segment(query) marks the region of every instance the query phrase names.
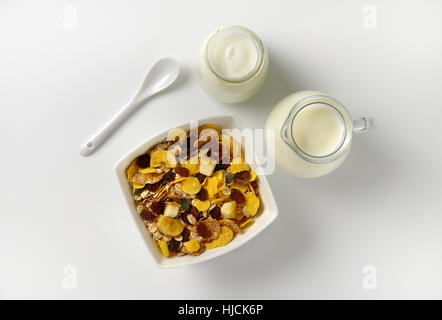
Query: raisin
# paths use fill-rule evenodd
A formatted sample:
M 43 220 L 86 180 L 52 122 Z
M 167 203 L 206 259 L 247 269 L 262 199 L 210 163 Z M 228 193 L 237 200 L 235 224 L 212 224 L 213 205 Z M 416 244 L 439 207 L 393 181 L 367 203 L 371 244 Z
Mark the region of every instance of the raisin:
M 238 205 L 241 205 L 245 203 L 245 198 L 241 191 L 240 191 L 236 189 L 232 189 L 231 192 L 231 196 L 230 194 L 231 199 L 235 201 Z
M 231 165 L 229 164 L 218 163 L 215 167 L 214 171 L 224 170 L 228 170 L 226 169 Z
M 174 181 L 176 176 L 175 172 L 171 171 L 168 172 L 164 175 L 162 179 L 164 183 L 168 183 Z
M 141 168 L 148 168 L 150 165 L 150 156 L 148 154 L 144 154 L 140 156 L 139 156 L 136 161 L 137 166 Z
M 196 176 L 200 183 L 201 183 L 205 180 L 206 176 L 204 174 L 198 173 L 197 172 Z
M 153 184 L 146 184 L 144 188 L 149 191 L 153 192 L 157 190 L 159 186 L 159 184 L 157 183 Z
M 259 189 L 257 181 L 256 180 L 251 182 L 250 183 L 250 184 L 253 189 L 256 195 L 257 194 L 259 193 Z
M 163 213 L 164 209 L 164 203 L 156 201 L 153 201 L 150 206 L 150 208 L 152 211 L 154 213 L 158 215 Z
M 144 220 L 149 222 L 153 222 L 155 221 L 157 216 L 150 210 L 144 208 L 140 214 L 140 217 Z
M 187 214 L 189 213 L 185 212 L 181 214 L 181 218 L 183 222 L 187 225 L 191 225 L 191 224 L 187 218 Z
M 180 242 L 176 241 L 175 239 L 171 239 L 168 243 L 168 248 L 170 252 L 174 253 L 178 252 L 180 246 Z
M 183 238 L 183 240 L 181 241 L 186 242 L 190 240 L 190 230 L 186 227 L 185 227 L 182 232 L 181 234 Z
M 188 169 L 181 166 L 177 166 L 175 170 L 177 174 L 178 174 L 183 177 L 188 177 L 190 173 Z
M 192 214 L 197 220 L 200 216 L 200 214 L 196 207 L 192 207 L 190 210 L 190 214 Z
M 251 175 L 249 171 L 241 171 L 243 172 L 236 173 L 234 178 L 234 182 L 238 184 L 247 184 L 251 177 Z
M 211 232 L 207 226 L 201 221 L 197 223 L 196 228 L 197 233 L 203 238 L 209 238 L 211 234 Z
M 222 218 L 221 209 L 217 206 L 215 206 L 210 212 L 210 214 L 213 218 L 217 220 L 221 220 Z
M 205 188 L 201 188 L 199 192 L 196 194 L 198 195 L 196 195 L 199 200 L 204 201 L 208 199 L 208 192 Z

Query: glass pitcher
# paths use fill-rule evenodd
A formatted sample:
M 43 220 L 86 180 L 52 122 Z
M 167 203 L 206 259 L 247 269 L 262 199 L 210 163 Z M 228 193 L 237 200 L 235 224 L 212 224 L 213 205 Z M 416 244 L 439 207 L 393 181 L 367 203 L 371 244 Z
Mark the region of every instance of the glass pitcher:
M 267 134 L 267 143 L 274 143 L 276 160 L 279 166 L 296 176 L 306 178 L 310 178 L 322 176 L 331 172 L 341 165 L 347 156 L 351 145 L 353 133 L 361 133 L 374 128 L 374 119 L 367 117 L 352 120 L 346 108 L 335 99 L 320 92 L 314 91 L 300 91 L 286 97 L 276 104 L 268 118 L 266 125 L 267 133 L 274 131 L 274 135 Z M 274 136 L 274 140 L 270 139 Z

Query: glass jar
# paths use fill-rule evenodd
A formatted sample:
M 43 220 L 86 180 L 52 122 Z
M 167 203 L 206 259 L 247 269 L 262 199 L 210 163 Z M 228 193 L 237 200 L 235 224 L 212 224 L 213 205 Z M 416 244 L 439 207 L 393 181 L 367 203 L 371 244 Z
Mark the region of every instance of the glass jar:
M 274 143 L 275 149 L 276 162 L 285 170 L 296 176 L 306 178 L 310 178 L 322 176 L 331 172 L 341 165 L 346 158 L 350 149 L 353 133 L 359 133 L 364 132 L 374 127 L 374 120 L 368 117 L 352 120 L 346 108 L 336 100 L 328 96 L 316 91 L 300 91 L 290 95 L 279 101 L 270 114 L 266 123 L 267 143 Z M 296 131 L 300 125 L 298 120 L 306 109 L 311 107 L 322 108 L 331 114 L 336 114 L 337 123 L 342 123 L 342 134 L 336 135 L 332 132 L 327 132 L 328 128 L 314 128 L 310 127 L 308 132 L 312 133 L 312 130 L 324 130 L 321 137 L 336 136 L 336 145 L 323 154 L 308 152 L 301 141 L 297 141 L 297 135 Z M 268 134 L 274 131 L 274 141 L 270 140 L 273 135 Z
M 202 46 L 196 70 L 197 78 L 202 88 L 214 99 L 226 103 L 234 103 L 243 101 L 248 99 L 255 95 L 262 87 L 266 79 L 269 61 L 267 52 L 263 44 L 257 35 L 249 29 L 239 26 L 227 26 L 217 30 L 205 40 Z

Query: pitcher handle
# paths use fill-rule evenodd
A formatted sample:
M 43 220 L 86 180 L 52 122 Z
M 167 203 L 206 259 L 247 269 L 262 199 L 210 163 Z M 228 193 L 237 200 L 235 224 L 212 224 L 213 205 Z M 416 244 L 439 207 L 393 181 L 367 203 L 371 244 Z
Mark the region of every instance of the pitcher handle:
M 374 129 L 376 126 L 376 124 L 374 118 L 368 117 L 360 117 L 362 118 L 352 120 L 353 124 L 353 133 L 357 134 L 365 132 L 365 131 Z

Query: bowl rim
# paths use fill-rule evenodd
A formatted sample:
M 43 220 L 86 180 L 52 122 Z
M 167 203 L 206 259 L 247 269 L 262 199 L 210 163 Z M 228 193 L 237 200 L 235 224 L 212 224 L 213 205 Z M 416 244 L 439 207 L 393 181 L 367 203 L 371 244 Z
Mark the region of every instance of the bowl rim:
M 117 161 L 113 167 L 113 170 L 116 177 L 122 193 L 129 210 L 132 214 L 132 218 L 138 229 L 141 229 L 136 219 L 138 215 L 133 201 L 132 195 L 128 193 L 125 187 L 127 183 L 125 172 L 127 166 L 127 162 L 131 162 L 138 152 L 142 149 L 149 148 L 150 144 L 156 144 L 154 141 L 167 135 L 170 130 L 187 126 L 192 121 L 198 121 L 198 123 L 215 123 L 221 119 L 228 118 L 237 126 L 231 128 L 243 129 L 243 125 L 239 118 L 234 114 L 224 114 L 220 115 L 194 119 L 170 127 L 149 137 L 129 150 L 126 154 Z M 147 248 L 156 264 L 160 269 L 168 269 L 186 266 L 204 262 L 219 257 L 240 247 L 255 237 L 273 223 L 278 216 L 278 208 L 269 183 L 265 175 L 260 175 L 260 184 L 265 184 L 268 191 L 265 202 L 270 204 L 270 214 L 266 222 L 257 230 L 250 234 L 241 242 L 233 242 L 229 248 L 220 251 L 210 256 L 204 256 L 204 255 L 193 257 L 194 261 L 185 261 L 176 259 L 176 261 L 168 260 L 170 263 L 161 263 L 168 258 L 159 257 L 153 252 L 151 247 L 146 242 L 151 241 L 154 246 L 153 239 L 146 239 L 140 230 L 139 234 L 146 244 Z M 262 167 L 256 160 L 256 155 L 253 151 L 252 154 L 255 162 L 254 167 Z M 246 141 L 244 148 L 250 150 Z M 261 196 L 261 201 L 265 201 Z

